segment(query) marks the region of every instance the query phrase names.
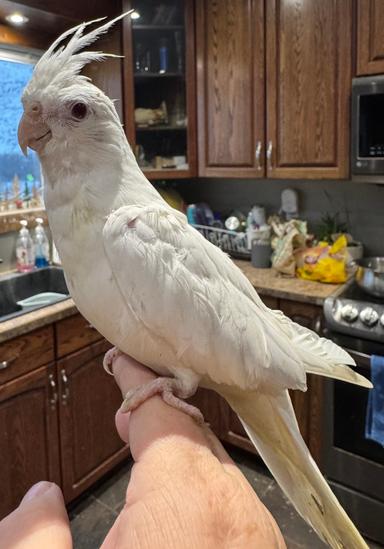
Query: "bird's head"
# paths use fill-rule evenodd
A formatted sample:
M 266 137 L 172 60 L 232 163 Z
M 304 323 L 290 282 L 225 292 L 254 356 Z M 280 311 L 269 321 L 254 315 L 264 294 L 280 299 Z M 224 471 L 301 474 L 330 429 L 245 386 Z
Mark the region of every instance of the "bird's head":
M 92 151 L 92 146 L 103 143 L 110 143 L 110 136 L 106 134 L 111 126 L 121 128 L 113 103 L 103 92 L 93 85 L 87 77 L 80 75 L 81 69 L 90 61 L 99 61 L 111 55 L 98 52 L 82 51 L 110 28 L 118 20 L 125 16 L 128 12 L 86 34 L 83 30 L 90 24 L 100 20 L 84 23 L 67 31 L 58 38 L 43 55 L 36 65 L 33 74 L 22 95 L 24 112 L 19 124 L 18 137 L 20 148 L 26 153 L 28 147 L 35 150 L 42 159 L 58 151 L 65 156 L 65 150 L 72 150 L 82 144 L 86 144 Z M 63 45 L 64 41 L 69 38 L 68 44 Z

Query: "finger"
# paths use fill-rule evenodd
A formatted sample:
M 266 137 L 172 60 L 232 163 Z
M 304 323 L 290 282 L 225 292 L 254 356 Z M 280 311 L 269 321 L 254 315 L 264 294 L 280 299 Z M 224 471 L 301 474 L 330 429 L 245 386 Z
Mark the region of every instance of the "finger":
M 129 442 L 132 455 L 135 461 L 139 460 L 143 452 L 154 443 L 167 437 L 178 436 L 185 438 L 194 444 L 207 447 L 211 450 L 211 445 L 200 426 L 189 416 L 163 402 L 161 396 L 154 396 L 147 400 L 136 409 L 132 411 L 129 417 L 118 412 L 116 416 L 116 426 L 122 439 Z M 115 361 L 113 367 L 115 378 L 123 394 L 127 393 L 130 389 L 149 382 L 155 378 L 155 374 L 133 359 L 121 354 Z
M 204 434 L 208 442 L 210 448 L 212 452 L 216 457 L 222 464 L 228 464 L 235 465 L 235 464 L 229 455 L 224 448 L 219 440 L 207 424 L 204 424 L 203 428 Z
M 54 547 L 58 549 L 72 549 L 72 543 L 68 517 L 61 491 L 58 486 L 50 482 L 43 481 L 33 486 L 24 497 L 18 508 L 0 522 L 0 549 L 8 549 L 12 547 L 28 547 L 28 549 L 48 549 Z

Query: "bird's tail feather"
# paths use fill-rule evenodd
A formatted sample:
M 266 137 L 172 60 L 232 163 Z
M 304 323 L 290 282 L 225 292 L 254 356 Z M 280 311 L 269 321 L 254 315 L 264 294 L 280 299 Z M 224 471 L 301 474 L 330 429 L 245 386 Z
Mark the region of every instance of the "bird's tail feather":
M 227 390 L 220 392 L 238 415 L 252 442 L 278 482 L 297 510 L 327 544 L 334 549 L 368 549 L 367 545 L 335 497 L 319 470 L 301 436 L 288 392 L 286 390 L 277 397 L 250 392 L 245 395 Z

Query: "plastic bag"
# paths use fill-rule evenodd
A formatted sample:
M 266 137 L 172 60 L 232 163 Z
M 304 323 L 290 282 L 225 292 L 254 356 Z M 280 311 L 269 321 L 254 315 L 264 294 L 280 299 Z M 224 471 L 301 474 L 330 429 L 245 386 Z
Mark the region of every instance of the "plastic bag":
M 301 250 L 296 255 L 296 260 L 297 268 L 296 273 L 299 278 L 327 283 L 342 283 L 346 281 L 348 277 L 346 268 L 347 260 L 347 240 L 344 234 L 342 235 L 331 245 L 321 241 L 318 246 Z

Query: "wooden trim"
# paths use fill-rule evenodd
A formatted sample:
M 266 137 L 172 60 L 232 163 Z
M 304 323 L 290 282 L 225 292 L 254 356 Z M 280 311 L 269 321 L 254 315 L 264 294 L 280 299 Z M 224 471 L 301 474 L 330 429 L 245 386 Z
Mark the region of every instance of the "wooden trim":
M 123 69 L 123 87 L 124 109 L 124 126 L 126 135 L 129 143 L 133 150 L 135 149 L 136 141 L 136 135 L 134 115 L 135 96 L 134 91 L 133 59 L 132 36 L 132 25 L 130 17 L 125 17 L 122 21 L 122 41 L 123 61 L 122 65 Z M 123 0 L 122 5 L 123 12 L 130 10 L 132 6 L 131 0 Z
M 228 431 L 223 438 L 225 441 L 230 443 L 245 450 L 249 451 L 256 455 L 259 455 L 255 447 L 251 441 L 243 436 L 237 434 L 231 431 Z
M 197 138 L 196 101 L 196 79 L 195 66 L 196 62 L 195 53 L 195 23 L 194 0 L 185 0 L 185 56 L 185 75 L 186 95 L 187 115 L 188 119 L 187 130 L 187 160 L 189 169 L 185 175 L 181 171 L 175 173 L 175 175 L 170 177 L 177 179 L 187 177 L 194 177 L 197 173 L 197 146 L 196 142 Z
M 191 178 L 194 171 L 194 169 L 189 170 L 163 169 L 159 170 L 153 169 L 142 169 L 144 175 L 150 180 L 174 179 L 184 179 Z
M 46 211 L 44 208 L 33 208 L 29 209 L 17 209 L 4 211 L 0 212 L 0 234 L 17 231 L 20 229 L 20 222 L 22 219 L 26 219 L 29 226 L 36 221 L 36 217 L 40 217 L 43 219 L 44 225 L 48 225 L 48 221 Z

